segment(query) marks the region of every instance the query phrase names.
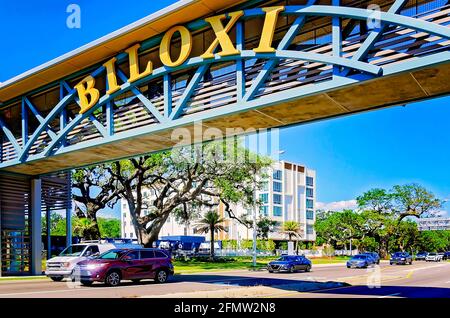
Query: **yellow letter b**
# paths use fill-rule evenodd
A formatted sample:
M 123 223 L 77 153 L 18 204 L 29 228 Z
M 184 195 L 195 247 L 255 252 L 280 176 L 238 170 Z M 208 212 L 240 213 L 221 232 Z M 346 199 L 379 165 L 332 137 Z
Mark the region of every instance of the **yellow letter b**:
M 84 113 L 94 106 L 99 100 L 99 91 L 95 87 L 95 78 L 89 75 L 74 87 L 77 90 L 79 99 L 80 107 L 80 114 Z M 87 99 L 89 95 L 90 99 Z

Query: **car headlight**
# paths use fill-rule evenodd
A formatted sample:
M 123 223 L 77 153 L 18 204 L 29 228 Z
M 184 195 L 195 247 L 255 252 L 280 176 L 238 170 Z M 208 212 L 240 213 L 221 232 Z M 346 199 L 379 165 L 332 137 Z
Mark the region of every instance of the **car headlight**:
M 405 258 L 401 258 L 401 260 L 405 260 Z
M 90 264 L 86 265 L 86 269 L 91 270 L 97 269 L 102 267 L 107 264 L 101 263 L 99 264 Z
M 64 262 L 63 264 L 62 262 L 62 267 L 65 268 L 69 268 L 71 265 L 71 263 L 69 262 Z

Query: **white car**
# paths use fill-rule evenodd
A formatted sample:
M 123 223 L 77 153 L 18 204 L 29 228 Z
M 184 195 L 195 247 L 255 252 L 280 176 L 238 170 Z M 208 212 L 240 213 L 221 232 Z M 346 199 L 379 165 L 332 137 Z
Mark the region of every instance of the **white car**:
M 107 251 L 116 248 L 138 248 L 142 246 L 135 244 L 96 243 L 90 241 L 83 243 L 71 245 L 62 251 L 59 256 L 47 260 L 45 275 L 55 281 L 61 281 L 65 278 L 73 277 L 73 271 L 76 264 L 89 258 L 94 257 Z
M 442 260 L 443 256 L 437 253 L 428 253 L 428 254 L 425 259 L 425 261 L 429 262 L 431 261 L 436 262 L 440 262 Z

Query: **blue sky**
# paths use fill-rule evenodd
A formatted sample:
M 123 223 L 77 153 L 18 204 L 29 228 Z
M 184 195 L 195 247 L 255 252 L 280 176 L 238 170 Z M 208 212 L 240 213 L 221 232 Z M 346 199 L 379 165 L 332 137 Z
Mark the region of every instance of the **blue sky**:
M 427 187 L 442 199 L 450 198 L 450 171 L 449 167 L 450 147 L 450 126 L 448 122 L 450 115 L 450 98 L 442 98 L 409 105 L 344 117 L 311 124 L 282 129 L 280 136 L 281 149 L 285 150 L 282 159 L 303 163 L 317 171 L 318 201 L 326 203 L 347 201 L 339 203 L 344 206 L 351 205 L 350 201 L 363 192 L 373 187 L 390 187 L 395 184 L 417 182 Z M 107 2 L 99 0 L 46 0 L 31 2 L 15 2 L 0 0 L 0 23 L 2 31 L 2 47 L 0 51 L 0 82 L 19 74 L 150 14 L 174 2 L 165 0 L 153 1 L 127 0 L 124 7 L 123 1 L 111 0 Z M 67 14 L 66 9 L 71 2 L 81 6 L 81 29 L 69 29 L 66 25 Z M 450 209 L 450 205 L 446 203 L 445 210 Z

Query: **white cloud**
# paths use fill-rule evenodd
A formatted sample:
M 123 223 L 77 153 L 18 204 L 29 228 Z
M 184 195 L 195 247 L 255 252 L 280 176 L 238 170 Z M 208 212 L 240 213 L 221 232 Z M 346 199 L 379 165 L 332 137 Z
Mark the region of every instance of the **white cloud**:
M 322 202 L 317 202 L 316 205 L 317 208 L 320 209 L 327 211 L 341 211 L 347 209 L 354 209 L 358 206 L 356 200 L 348 200 L 346 201 L 338 201 L 326 203 Z

